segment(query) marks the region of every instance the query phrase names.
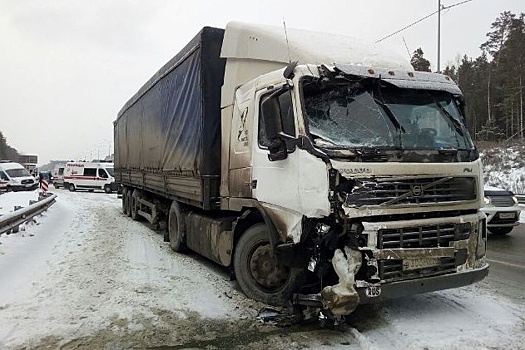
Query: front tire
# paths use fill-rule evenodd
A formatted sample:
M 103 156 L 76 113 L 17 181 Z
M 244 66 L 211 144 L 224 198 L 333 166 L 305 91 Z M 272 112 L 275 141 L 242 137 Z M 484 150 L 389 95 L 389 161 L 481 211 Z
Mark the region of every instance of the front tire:
M 74 184 L 69 184 L 69 191 L 71 192 L 75 192 L 76 190 L 76 188 Z
M 104 188 L 104 192 L 107 194 L 113 193 L 112 192 L 110 185 L 105 185 Z
M 306 271 L 302 268 L 293 268 L 282 265 L 274 258 L 269 239 L 269 234 L 264 224 L 257 224 L 248 229 L 240 238 L 236 246 L 234 257 L 234 270 L 237 281 L 243 292 L 250 298 L 270 305 L 279 306 L 289 306 L 293 293 L 296 292 L 304 278 Z

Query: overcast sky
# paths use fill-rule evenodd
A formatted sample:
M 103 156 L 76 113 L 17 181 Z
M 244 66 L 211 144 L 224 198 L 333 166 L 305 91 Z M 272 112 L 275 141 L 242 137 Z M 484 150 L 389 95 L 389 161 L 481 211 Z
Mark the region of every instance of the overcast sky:
M 105 157 L 113 147 L 112 123 L 123 104 L 168 60 L 173 56 L 204 26 L 224 27 L 229 21 L 233 20 L 282 26 L 284 19 L 287 27 L 343 34 L 374 42 L 436 11 L 438 7 L 438 0 L 341 0 L 321 1 L 299 0 L 193 0 L 189 2 L 161 0 L 128 1 L 120 0 L 0 0 L 0 129 L 10 145 L 21 153 L 38 154 L 40 166 L 52 160 Z M 485 41 L 492 22 L 504 11 L 508 10 L 516 14 L 525 11 L 525 0 L 473 0 L 443 11 L 441 15 L 441 68 L 456 63 L 460 56 L 476 57 L 480 55 L 479 46 Z M 437 63 L 437 14 L 383 41 L 386 46 L 409 59 L 409 54 L 421 46 L 434 71 Z M 442 5 L 451 6 L 462 0 L 441 0 Z

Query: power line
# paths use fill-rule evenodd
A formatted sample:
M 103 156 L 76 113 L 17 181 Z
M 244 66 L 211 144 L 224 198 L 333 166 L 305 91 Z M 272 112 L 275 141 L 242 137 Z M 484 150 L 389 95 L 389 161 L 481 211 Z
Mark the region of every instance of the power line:
M 442 5 L 441 9 L 439 9 L 414 22 L 390 34 L 380 39 L 375 42 L 376 44 L 400 32 L 405 30 L 422 21 L 432 16 L 442 10 L 449 9 L 456 6 L 469 2 L 474 1 L 472 0 L 466 0 L 447 6 Z

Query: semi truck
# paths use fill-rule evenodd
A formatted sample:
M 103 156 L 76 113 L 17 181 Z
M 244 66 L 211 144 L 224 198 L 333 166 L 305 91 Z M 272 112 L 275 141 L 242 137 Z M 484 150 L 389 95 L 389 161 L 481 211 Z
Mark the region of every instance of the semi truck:
M 122 189 L 122 211 L 133 219 L 166 226 L 165 238 L 175 252 L 193 251 L 229 269 L 243 292 L 250 298 L 272 305 L 305 305 L 317 308 L 334 320 L 350 314 L 361 304 L 468 285 L 483 279 L 490 268 L 485 258 L 487 236 L 485 215 L 481 213 L 483 180 L 480 158 L 466 126 L 464 98 L 458 86 L 446 75 L 415 71 L 407 61 L 346 36 L 236 22 L 229 22 L 225 29 L 205 27 L 125 103 L 114 122 L 115 179 Z

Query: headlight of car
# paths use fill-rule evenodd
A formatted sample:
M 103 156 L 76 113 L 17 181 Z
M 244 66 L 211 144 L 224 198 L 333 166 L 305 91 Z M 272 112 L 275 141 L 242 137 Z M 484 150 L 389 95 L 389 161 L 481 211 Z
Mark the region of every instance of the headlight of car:
M 517 203 L 518 205 L 518 198 L 517 200 L 516 196 L 512 196 L 512 198 L 516 205 Z
M 490 197 L 485 196 L 484 198 L 484 202 L 486 205 L 491 204 L 491 201 Z

